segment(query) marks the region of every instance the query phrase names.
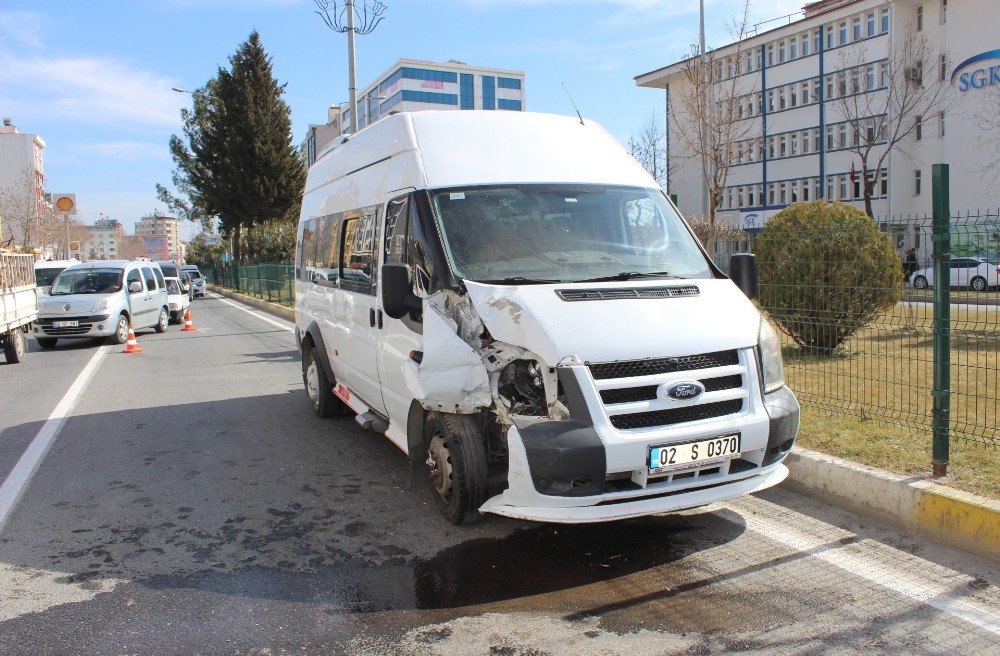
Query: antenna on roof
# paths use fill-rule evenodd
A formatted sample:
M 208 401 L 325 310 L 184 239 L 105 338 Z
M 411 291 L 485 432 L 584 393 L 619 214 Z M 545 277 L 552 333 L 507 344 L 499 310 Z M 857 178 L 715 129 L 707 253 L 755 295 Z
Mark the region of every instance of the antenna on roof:
M 561 83 L 572 105 L 578 116 L 581 125 L 585 125 L 581 115 L 566 86 L 562 81 Z

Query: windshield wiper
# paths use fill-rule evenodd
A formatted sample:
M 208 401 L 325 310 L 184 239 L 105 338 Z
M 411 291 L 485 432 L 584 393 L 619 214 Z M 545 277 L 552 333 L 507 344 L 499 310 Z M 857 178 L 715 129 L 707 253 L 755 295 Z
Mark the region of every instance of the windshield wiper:
M 548 279 L 530 278 L 522 276 L 512 276 L 501 279 L 483 280 L 477 282 L 488 284 L 541 284 L 560 283 L 564 280 Z
M 626 271 L 614 275 L 580 280 L 575 282 L 596 282 L 623 281 L 638 278 L 682 278 L 684 277 L 674 275 L 667 271 L 653 272 L 646 272 Z

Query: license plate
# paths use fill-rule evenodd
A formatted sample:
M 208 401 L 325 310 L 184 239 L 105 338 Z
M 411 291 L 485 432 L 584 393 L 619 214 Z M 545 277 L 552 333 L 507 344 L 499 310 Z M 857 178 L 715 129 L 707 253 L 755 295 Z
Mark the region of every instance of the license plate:
M 54 328 L 58 328 L 79 327 L 79 320 L 66 320 L 64 321 L 53 321 L 52 326 Z
M 648 470 L 651 475 L 667 471 L 723 461 L 736 457 L 740 454 L 741 435 L 737 434 L 731 434 L 705 440 L 680 444 L 655 446 L 649 448 Z

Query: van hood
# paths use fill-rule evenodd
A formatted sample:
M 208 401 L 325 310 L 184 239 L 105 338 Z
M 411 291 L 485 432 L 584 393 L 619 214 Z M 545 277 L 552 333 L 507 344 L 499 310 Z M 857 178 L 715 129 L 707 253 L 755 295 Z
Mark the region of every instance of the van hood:
M 41 314 L 47 317 L 86 315 L 92 314 L 92 309 L 99 300 L 110 299 L 111 294 L 72 294 L 68 295 L 44 296 L 41 300 Z
M 547 365 L 554 366 L 565 358 L 575 356 L 581 360 L 595 362 L 686 355 L 757 346 L 760 313 L 729 279 L 688 280 L 530 285 L 495 285 L 465 281 L 473 306 L 493 338 L 528 349 L 542 358 Z M 582 291 L 597 292 L 586 296 L 587 300 L 566 300 L 558 292 L 571 292 L 579 296 Z M 687 291 L 685 296 L 666 294 L 694 286 L 698 292 Z M 612 291 L 614 298 L 589 300 Z M 635 294 L 633 298 L 620 298 L 627 294 Z M 639 295 L 658 295 L 645 298 Z

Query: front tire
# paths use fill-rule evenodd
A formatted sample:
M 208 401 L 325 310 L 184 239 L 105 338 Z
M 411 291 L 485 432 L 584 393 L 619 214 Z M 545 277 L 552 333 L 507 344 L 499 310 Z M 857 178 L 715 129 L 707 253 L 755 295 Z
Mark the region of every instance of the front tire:
M 986 279 L 981 276 L 975 276 L 970 282 L 970 290 L 977 292 L 983 292 L 987 290 L 987 283 Z
M 427 462 L 435 501 L 439 510 L 449 522 L 455 525 L 470 524 L 481 520 L 479 509 L 486 500 L 488 492 L 488 472 L 485 441 L 480 424 L 475 416 L 431 412 L 427 416 L 424 434 L 427 441 Z
M 161 308 L 159 319 L 155 327 L 155 331 L 158 333 L 163 333 L 167 331 L 169 323 L 169 316 L 166 308 Z
M 26 335 L 20 328 L 16 328 L 7 335 L 4 340 L 4 353 L 7 363 L 12 364 L 16 364 L 21 362 L 27 349 L 26 339 Z
M 913 284 L 915 288 L 923 290 L 928 288 L 928 282 L 925 276 L 920 275 L 915 277 Z
M 321 418 L 326 418 L 344 415 L 346 408 L 345 404 L 332 391 L 333 385 L 323 367 L 316 354 L 315 348 L 309 348 L 305 357 L 303 372 L 303 380 L 306 392 L 315 415 Z

